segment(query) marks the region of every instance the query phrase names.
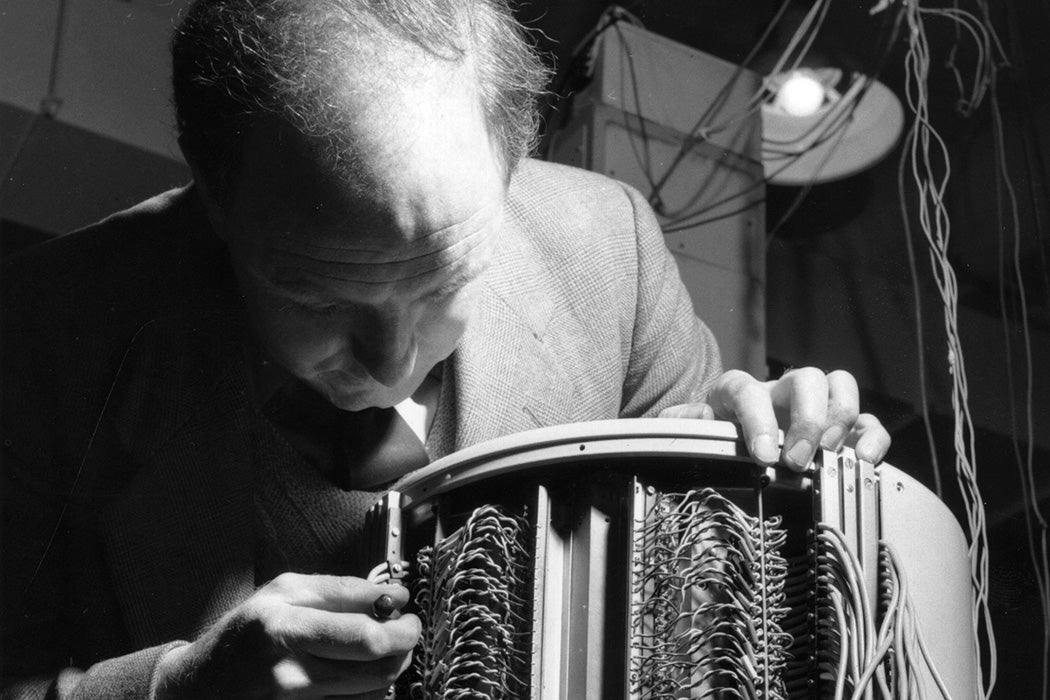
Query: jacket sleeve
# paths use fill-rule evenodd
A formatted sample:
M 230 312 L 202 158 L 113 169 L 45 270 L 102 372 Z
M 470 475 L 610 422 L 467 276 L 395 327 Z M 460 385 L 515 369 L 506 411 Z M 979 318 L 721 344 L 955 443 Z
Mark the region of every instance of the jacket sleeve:
M 138 700 L 149 698 L 156 664 L 165 651 L 184 642 L 175 642 L 101 660 L 94 660 L 92 650 L 84 648 L 84 622 L 98 617 L 98 612 L 84 609 L 72 592 L 76 580 L 90 574 L 75 565 L 81 544 L 71 544 L 66 519 L 64 484 L 54 478 L 47 453 L 36 453 L 34 459 L 24 459 L 26 443 L 19 439 L 18 422 L 5 415 L 1 491 L 3 495 L 2 556 L 3 588 L 1 598 L 0 634 L 1 698 L 58 699 L 76 698 Z M 107 632 L 97 628 L 86 635 L 91 640 L 106 639 Z M 107 614 L 119 618 L 118 610 L 109 610 Z M 112 650 L 120 644 L 102 643 Z M 121 628 L 118 621 L 112 627 Z
M 652 417 L 668 406 L 703 400 L 714 380 L 722 370 L 717 342 L 708 327 L 696 317 L 691 299 L 680 278 L 677 266 L 664 242 L 662 232 L 649 205 L 635 189 L 623 186 L 633 209 L 637 256 L 637 294 L 635 300 L 633 328 L 624 379 L 621 417 Z
M 85 388 L 90 378 L 55 347 L 69 345 L 69 353 L 83 354 L 70 323 L 63 323 L 58 343 L 50 330 L 70 306 L 53 300 L 16 267 L 5 267 L 0 352 L 0 441 L 0 573 L 0 697 L 12 698 L 148 698 L 157 660 L 171 645 L 158 646 L 128 654 L 118 608 L 107 604 L 103 595 L 97 602 L 75 594 L 75 589 L 88 587 L 111 594 L 110 586 L 94 570 L 80 564 L 94 554 L 89 537 L 78 537 L 77 514 L 92 510 L 96 502 L 75 487 L 79 466 L 68 440 L 68 421 L 62 416 L 75 406 L 98 402 Z M 51 279 L 32 269 L 33 278 Z
M 141 700 L 153 697 L 154 672 L 162 655 L 185 642 L 174 642 L 169 644 L 144 649 L 130 654 L 96 663 L 85 671 L 71 667 L 63 668 L 51 675 L 46 674 L 24 678 L 5 678 L 2 698 L 7 699 L 27 700 L 48 698 L 86 700 Z

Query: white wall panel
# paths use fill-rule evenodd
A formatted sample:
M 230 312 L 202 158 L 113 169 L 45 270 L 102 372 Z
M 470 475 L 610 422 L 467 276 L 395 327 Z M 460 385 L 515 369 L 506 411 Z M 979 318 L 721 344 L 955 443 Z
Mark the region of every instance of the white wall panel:
M 47 91 L 50 63 L 59 5 L 58 0 L 0 0 L 0 101 L 27 110 L 36 111 Z M 11 135 L 5 134 L 0 136 L 6 139 Z
M 171 19 L 124 2 L 91 0 L 72 0 L 69 5 L 65 38 L 57 89 L 63 100 L 61 118 L 75 125 L 158 154 L 179 157 L 173 131 L 174 120 L 170 103 L 170 60 L 167 47 L 172 29 Z
M 62 33 L 55 91 L 61 102 L 57 115 L 58 120 L 159 155 L 180 159 L 173 131 L 173 115 L 170 103 L 170 62 L 168 44 L 178 11 L 185 1 L 140 0 L 132 3 L 119 0 L 67 0 Z M 0 102 L 36 112 L 47 91 L 59 4 L 58 0 L 0 0 Z

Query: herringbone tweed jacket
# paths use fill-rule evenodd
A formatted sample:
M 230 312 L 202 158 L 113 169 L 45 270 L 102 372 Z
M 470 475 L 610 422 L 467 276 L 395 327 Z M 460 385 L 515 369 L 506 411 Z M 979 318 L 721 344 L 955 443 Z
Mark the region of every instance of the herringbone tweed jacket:
M 147 697 L 156 661 L 170 642 L 191 638 L 253 591 L 251 476 L 263 460 L 282 453 L 253 400 L 244 349 L 243 313 L 224 246 L 210 230 L 192 186 L 160 195 L 87 229 L 45 244 L 12 261 L 3 274 L 3 580 L 2 657 L 5 694 L 17 697 Z M 478 312 L 445 371 L 440 408 L 426 447 L 434 458 L 487 439 L 542 426 L 579 421 L 655 414 L 660 408 L 698 398 L 720 370 L 716 344 L 695 315 L 650 210 L 638 193 L 608 178 L 561 166 L 527 161 L 513 176 L 506 222 Z M 348 518 L 358 518 L 373 498 L 363 493 Z

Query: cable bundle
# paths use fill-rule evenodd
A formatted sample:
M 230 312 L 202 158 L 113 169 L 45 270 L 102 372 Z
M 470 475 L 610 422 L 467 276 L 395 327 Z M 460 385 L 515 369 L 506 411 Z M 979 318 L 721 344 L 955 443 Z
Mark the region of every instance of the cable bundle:
M 787 563 L 778 553 L 787 535 L 775 517 L 763 523 L 710 489 L 657 495 L 651 488 L 648 493 L 655 498 L 635 536 L 633 565 L 630 681 L 632 693 L 641 698 L 712 697 L 786 698 L 783 676 L 791 639 L 779 626 L 787 610 L 783 605 Z
M 844 694 L 864 687 L 861 678 L 867 668 L 873 664 L 876 641 L 874 614 L 864 583 L 864 574 L 859 562 L 840 531 L 824 524 L 819 524 L 816 537 L 818 600 L 818 667 L 820 680 L 834 684 L 834 699 L 843 698 Z M 884 668 L 876 665 L 875 674 L 881 688 L 887 688 Z M 887 692 L 884 697 L 895 697 Z
M 893 548 L 888 542 L 880 541 L 882 598 L 884 612 L 877 639 L 878 645 L 872 660 L 861 679 L 861 688 L 876 670 L 876 664 L 885 663 L 887 670 L 887 683 L 894 693 L 885 697 L 901 698 L 924 697 L 922 669 L 927 669 L 942 697 L 951 697 L 928 652 L 908 590 L 907 580 L 902 566 Z M 854 697 L 859 697 L 860 689 L 854 692 Z
M 463 526 L 434 546 L 422 549 L 418 555 L 414 597 L 423 625 L 423 633 L 414 656 L 408 689 L 412 698 L 444 699 L 522 697 L 528 691 L 528 668 L 530 656 L 529 611 L 527 596 L 530 573 L 526 537 L 529 531 L 528 521 L 522 516 L 505 514 L 495 506 L 483 506 L 474 511 Z
M 995 95 L 996 56 L 1005 56 L 987 16 L 987 4 L 977 1 L 983 18 L 959 8 L 925 8 L 916 0 L 900 3 L 907 24 L 908 50 L 905 58 L 906 98 L 915 120 L 906 137 L 898 172 L 898 186 L 914 287 L 918 290 L 917 271 L 911 240 L 911 222 L 907 211 L 904 174 L 909 164 L 918 202 L 918 221 L 925 238 L 934 279 L 943 303 L 948 366 L 952 381 L 951 398 L 954 417 L 955 470 L 968 521 L 975 630 L 978 657 L 987 663 L 987 677 L 979 664 L 977 679 L 978 698 L 990 697 L 995 685 L 997 669 L 995 638 L 989 605 L 989 555 L 983 499 L 977 480 L 976 439 L 969 404 L 968 378 L 959 330 L 958 308 L 959 304 L 958 284 L 949 253 L 951 225 L 946 198 L 952 164 L 948 147 L 932 121 L 929 100 L 929 72 L 933 60 L 925 28 L 925 18 L 946 19 L 954 24 L 958 37 L 946 65 L 954 73 L 960 92 L 958 111 L 966 117 L 980 105 L 990 87 Z M 978 55 L 971 87 L 967 88 L 954 58 L 963 31 L 972 38 Z M 924 367 L 920 365 L 924 416 L 932 446 L 933 442 L 926 405 Z M 997 104 L 993 111 L 997 148 L 1001 147 Z M 921 310 L 917 307 L 918 342 L 923 343 Z M 934 460 L 934 473 L 940 495 L 939 470 Z M 885 0 L 872 10 L 879 11 L 892 3 Z M 997 177 L 1005 170 L 1001 157 Z M 1045 639 L 1050 640 L 1050 626 Z
M 821 587 L 819 609 L 821 655 L 819 661 L 821 679 L 834 688 L 833 697 L 837 700 L 848 696 L 853 700 L 864 698 L 887 700 L 926 697 L 927 675 L 941 697 L 949 698 L 950 694 L 927 649 L 910 595 L 904 569 L 889 542 L 880 541 L 881 566 L 879 579 L 881 620 L 876 633 L 875 616 L 862 581 L 863 572 L 840 530 L 821 524 L 817 534 L 818 583 Z

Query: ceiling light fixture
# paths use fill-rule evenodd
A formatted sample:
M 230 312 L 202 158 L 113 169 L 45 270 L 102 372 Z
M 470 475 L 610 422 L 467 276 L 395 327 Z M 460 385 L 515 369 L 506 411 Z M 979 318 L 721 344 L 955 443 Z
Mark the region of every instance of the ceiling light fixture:
M 762 105 L 763 134 L 762 157 L 766 180 L 773 184 L 798 186 L 842 179 L 874 165 L 890 152 L 903 131 L 903 109 L 899 100 L 884 84 L 859 74 L 854 74 L 840 93 L 842 71 L 831 68 L 799 69 L 766 77 L 766 89 L 770 97 Z

